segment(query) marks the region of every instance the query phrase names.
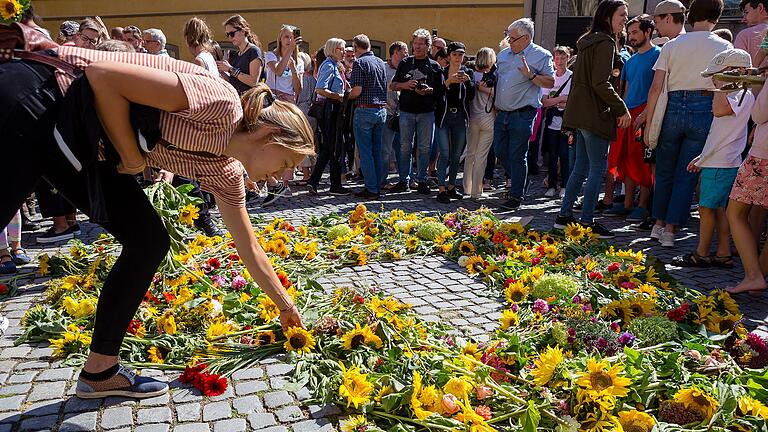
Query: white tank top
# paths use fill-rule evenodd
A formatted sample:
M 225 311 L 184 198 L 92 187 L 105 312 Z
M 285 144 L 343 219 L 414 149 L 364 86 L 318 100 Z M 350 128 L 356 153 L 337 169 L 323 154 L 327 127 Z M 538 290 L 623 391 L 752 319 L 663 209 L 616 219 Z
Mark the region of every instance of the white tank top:
M 205 69 L 214 74 L 218 74 L 218 70 L 216 62 L 212 54 L 206 51 L 202 51 L 197 55 L 196 59 L 201 61 L 204 65 Z

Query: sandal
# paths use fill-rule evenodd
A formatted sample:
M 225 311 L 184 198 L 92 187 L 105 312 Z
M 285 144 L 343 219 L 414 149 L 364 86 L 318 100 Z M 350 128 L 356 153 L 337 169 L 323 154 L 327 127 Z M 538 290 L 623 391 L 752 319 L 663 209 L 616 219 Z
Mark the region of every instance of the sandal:
M 23 248 L 20 247 L 11 251 L 12 261 L 17 265 L 24 265 L 29 264 L 32 260 L 30 256 L 26 252 Z
M 4 253 L 6 254 L 0 255 L 0 274 L 13 274 L 17 272 L 17 268 L 15 262 L 14 264 L 13 258 L 10 254 Z M 9 259 L 6 261 L 2 261 L 7 258 Z
M 707 256 L 701 256 L 695 251 L 685 255 L 677 256 L 672 259 L 672 264 L 678 266 L 684 267 L 688 267 L 707 268 L 713 266 L 711 257 Z
M 713 267 L 723 268 L 730 269 L 734 267 L 734 263 L 732 255 L 726 256 L 717 256 L 717 255 L 711 258 L 711 263 Z

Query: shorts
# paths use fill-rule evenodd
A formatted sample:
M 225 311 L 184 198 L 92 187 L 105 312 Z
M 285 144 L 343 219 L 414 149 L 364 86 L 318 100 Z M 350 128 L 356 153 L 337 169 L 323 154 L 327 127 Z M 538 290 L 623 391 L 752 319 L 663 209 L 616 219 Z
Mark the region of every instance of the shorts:
M 751 155 L 741 164 L 730 195 L 730 199 L 746 204 L 760 206 L 768 209 L 768 159 L 762 159 Z
M 728 202 L 732 186 L 736 178 L 739 168 L 702 168 L 701 173 L 701 181 L 699 206 L 714 209 L 721 208 L 725 208 Z
M 648 147 L 645 147 L 644 152 L 643 162 L 649 164 L 655 164 L 656 162 L 656 148 L 652 149 Z

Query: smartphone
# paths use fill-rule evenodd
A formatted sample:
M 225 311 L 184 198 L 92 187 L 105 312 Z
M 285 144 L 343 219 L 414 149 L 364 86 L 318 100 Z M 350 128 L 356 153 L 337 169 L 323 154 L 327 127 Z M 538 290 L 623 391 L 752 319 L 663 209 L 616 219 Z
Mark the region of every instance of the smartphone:
M 293 29 L 293 35 L 294 39 L 301 37 L 301 29 L 297 27 Z
M 464 78 L 466 75 L 466 73 L 462 70 L 461 70 L 457 72 L 457 76 L 460 78 Z
M 437 28 L 433 28 L 432 31 L 432 37 L 437 37 L 438 35 L 438 30 Z

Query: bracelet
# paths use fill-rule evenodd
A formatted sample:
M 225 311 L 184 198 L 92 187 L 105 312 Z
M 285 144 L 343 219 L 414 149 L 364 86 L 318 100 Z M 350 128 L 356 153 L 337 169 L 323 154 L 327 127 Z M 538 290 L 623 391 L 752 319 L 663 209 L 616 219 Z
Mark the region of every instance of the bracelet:
M 241 74 L 241 70 L 238 68 L 234 68 L 234 76 L 236 77 L 240 75 Z
M 535 73 L 529 78 L 527 79 L 530 81 L 534 80 L 537 76 L 537 74 Z

